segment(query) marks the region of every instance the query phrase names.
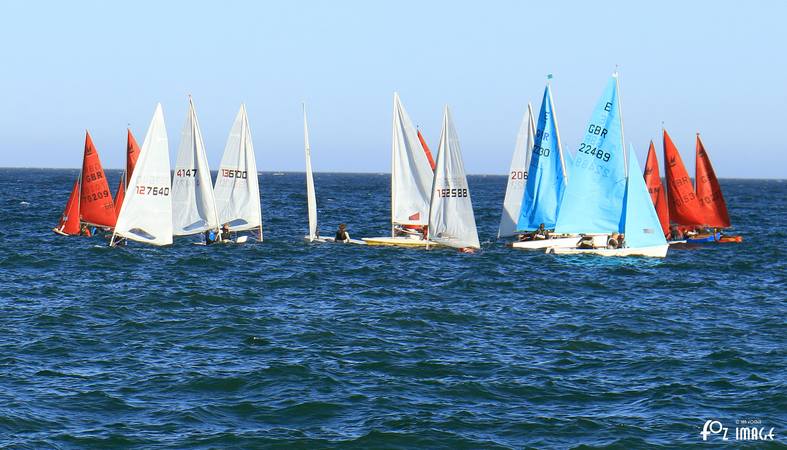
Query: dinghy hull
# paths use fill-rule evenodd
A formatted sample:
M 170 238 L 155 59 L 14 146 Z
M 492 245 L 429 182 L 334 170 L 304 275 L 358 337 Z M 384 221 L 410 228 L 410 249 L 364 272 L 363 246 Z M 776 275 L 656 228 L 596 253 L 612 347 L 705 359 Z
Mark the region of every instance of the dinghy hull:
M 312 243 L 335 243 L 335 238 L 329 237 L 315 237 L 314 239 L 310 239 L 308 235 L 303 237 L 305 242 Z M 366 245 L 366 242 L 356 239 L 350 239 L 349 241 L 344 243 L 360 245 Z
M 384 237 L 362 238 L 366 245 L 388 246 L 409 247 L 417 247 L 438 246 L 438 243 L 419 238 L 402 236 L 404 237 Z
M 546 253 L 566 255 L 571 255 L 586 254 L 602 256 L 614 256 L 618 257 L 633 256 L 655 257 L 662 258 L 666 257 L 669 245 L 660 245 L 647 247 L 633 248 L 620 248 L 616 249 L 602 248 L 589 249 L 567 248 L 551 247 L 546 249 Z

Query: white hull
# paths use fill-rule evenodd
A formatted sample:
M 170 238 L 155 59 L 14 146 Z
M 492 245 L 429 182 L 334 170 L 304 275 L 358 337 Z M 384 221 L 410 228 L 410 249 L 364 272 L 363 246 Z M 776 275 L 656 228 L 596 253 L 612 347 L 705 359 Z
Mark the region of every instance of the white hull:
M 570 237 L 549 239 L 525 241 L 519 241 L 511 243 L 510 247 L 518 249 L 529 250 L 543 249 L 551 247 L 576 247 L 580 239 L 579 235 L 574 237 Z
M 602 248 L 589 249 L 569 248 L 550 247 L 546 249 L 546 253 L 563 254 L 589 254 L 603 256 L 616 256 L 620 257 L 631 256 L 659 257 L 660 258 L 666 257 L 669 245 L 663 245 L 635 248 L 620 248 L 616 249 Z
M 317 237 L 311 240 L 310 240 L 309 236 L 304 236 L 304 241 L 312 243 L 335 243 L 335 238 L 329 237 Z M 347 242 L 341 242 L 346 244 L 367 245 L 363 240 L 351 239 Z
M 681 244 L 685 244 L 688 242 L 685 240 L 671 240 L 673 241 L 668 241 L 669 246 L 670 245 Z
M 400 236 L 396 237 L 385 237 L 363 238 L 361 239 L 368 245 L 389 246 L 412 247 L 417 247 L 438 246 L 439 244 L 421 238 L 417 236 Z

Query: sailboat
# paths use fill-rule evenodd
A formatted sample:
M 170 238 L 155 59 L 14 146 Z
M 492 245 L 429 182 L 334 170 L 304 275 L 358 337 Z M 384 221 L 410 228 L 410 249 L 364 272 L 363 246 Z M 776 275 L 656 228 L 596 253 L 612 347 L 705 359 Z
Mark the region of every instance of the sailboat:
M 189 96 L 189 108 L 187 118 L 182 131 L 176 162 L 172 190 L 173 235 L 178 236 L 185 236 L 199 234 L 209 230 L 214 230 L 218 232 L 220 226 L 215 203 L 212 180 L 208 164 L 203 140 L 192 99 Z
M 74 184 L 59 223 L 53 230 L 56 233 L 65 236 L 79 235 L 81 229 L 79 217 L 79 201 L 80 193 L 79 180 L 75 180 Z
M 667 183 L 667 196 L 670 221 L 682 227 L 695 228 L 703 225 L 703 220 L 698 199 L 679 152 L 665 129 L 663 129 L 663 145 L 666 185 Z
M 221 161 L 214 189 L 216 206 L 218 213 L 219 223 L 229 225 L 229 230 L 236 233 L 245 232 L 256 232 L 256 239 L 262 243 L 263 237 L 261 207 L 258 175 L 256 161 L 245 104 L 241 104 L 231 129 Z M 235 243 L 241 243 L 248 240 L 248 234 L 235 237 Z
M 80 221 L 89 225 L 108 228 L 114 227 L 116 221 L 115 206 L 104 171 L 101 164 L 97 150 L 94 145 L 90 133 L 86 132 L 85 146 L 81 176 L 79 210 Z
M 304 239 L 309 242 L 335 242 L 335 237 L 320 237 L 318 229 L 316 195 L 311 162 L 311 151 L 306 111 L 305 104 L 303 104 L 304 138 L 304 142 L 306 170 L 307 203 L 309 228 L 308 233 Z M 350 239 L 348 243 L 361 244 L 365 244 L 363 240 Z
M 660 176 L 658 162 L 653 141 L 651 140 L 649 146 L 643 177 L 651 197 L 653 204 L 658 216 L 664 235 L 668 235 L 670 231 L 669 222 L 669 214 L 664 187 Z
M 625 235 L 624 247 L 620 248 L 595 248 L 591 249 L 569 248 L 549 248 L 548 252 L 559 254 L 593 254 L 603 256 L 629 256 L 666 257 L 669 246 L 662 232 L 660 221 L 650 197 L 644 178 L 640 177 L 641 170 L 632 146 L 630 145 L 628 159 L 628 174 L 623 205 L 622 224 L 621 232 Z
M 394 92 L 393 114 L 391 189 L 391 224 L 392 232 L 390 237 L 362 238 L 369 245 L 403 246 L 410 247 L 424 247 L 428 245 L 425 228 L 428 224 L 430 197 L 434 174 L 425 151 L 418 139 L 416 130 L 402 104 L 398 94 Z
M 434 174 L 433 188 L 431 193 L 428 228 L 428 242 L 469 251 L 476 249 L 480 249 L 480 245 L 473 210 L 471 198 L 463 163 L 457 134 L 453 124 L 449 108 L 445 105 L 443 117 L 440 141 Z
M 114 202 L 116 206 L 116 215 L 119 215 L 120 209 L 120 205 L 122 205 L 127 187 L 127 183 L 132 173 L 139 155 L 140 149 L 130 129 L 127 129 L 127 143 L 126 166 L 119 182 L 119 183 Z
M 622 124 L 619 99 L 619 90 L 617 74 L 613 74 L 595 107 L 582 142 L 577 151 L 571 171 L 572 181 L 566 186 L 555 226 L 556 233 L 586 234 L 598 236 L 594 239 L 596 246 L 606 245 L 607 235 L 619 231 L 623 208 L 626 184 L 626 171 Z
M 118 216 L 110 246 L 116 246 L 121 240 L 126 239 L 158 246 L 172 244 L 173 240 L 173 232 L 170 165 L 167 136 L 162 108 L 158 103 L 139 154 L 139 158 L 128 182 L 128 188 Z
M 536 129 L 535 140 L 532 147 L 527 179 L 516 226 L 516 231 L 530 231 L 539 229 L 543 224 L 544 230 L 554 230 L 561 203 L 568 181 L 567 166 L 561 143 L 551 87 L 548 80 L 545 89 Z M 553 246 L 575 246 L 579 240 L 579 236 L 572 234 L 561 236 L 554 233 L 547 233 L 547 239 L 534 239 L 511 243 L 512 248 L 529 249 L 542 249 Z
M 498 232 L 498 239 L 517 235 L 516 228 L 527 179 L 529 166 L 533 145 L 535 130 L 532 107 L 528 102 L 527 110 L 521 122 L 517 136 L 515 147 L 511 162 Z

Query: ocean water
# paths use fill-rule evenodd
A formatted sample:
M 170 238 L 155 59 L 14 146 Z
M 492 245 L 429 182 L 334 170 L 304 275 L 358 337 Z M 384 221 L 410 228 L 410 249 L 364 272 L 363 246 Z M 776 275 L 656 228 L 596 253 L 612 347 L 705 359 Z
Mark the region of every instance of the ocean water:
M 785 230 L 787 182 L 721 180 L 736 231 L 746 238 L 743 244 L 710 245 L 671 251 L 665 261 L 566 257 L 509 250 L 494 241 L 506 178 L 494 176 L 469 177 L 483 251 L 470 256 L 450 250 L 421 250 L 304 243 L 306 212 L 303 174 L 260 175 L 266 241 L 260 245 L 199 247 L 182 240 L 167 249 L 134 245 L 110 250 L 100 238 L 56 237 L 50 230 L 57 223 L 77 170 L 0 169 L 0 447 L 15 448 L 634 448 L 681 448 L 723 443 L 718 435 L 703 443 L 700 433 L 706 420 L 716 419 L 732 429 L 737 419 L 775 428 L 776 441 L 735 447 L 784 448 L 787 429 L 787 313 L 785 281 Z M 381 174 L 315 174 L 322 234 L 331 235 L 339 222 L 346 222 L 352 238 L 389 234 L 389 176 Z M 120 173 L 108 172 L 113 189 Z

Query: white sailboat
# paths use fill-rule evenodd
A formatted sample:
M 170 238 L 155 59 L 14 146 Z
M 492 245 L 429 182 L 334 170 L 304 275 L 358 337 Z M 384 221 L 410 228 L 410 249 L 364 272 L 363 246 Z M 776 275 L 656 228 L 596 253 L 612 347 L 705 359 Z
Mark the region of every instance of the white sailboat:
M 526 184 L 534 140 L 535 126 L 531 104 L 528 102 L 527 111 L 522 120 L 517 137 L 510 167 L 498 233 L 498 239 L 517 235 L 517 225 Z
M 214 189 L 216 205 L 220 224 L 228 224 L 231 232 L 256 231 L 258 241 L 263 241 L 261 206 L 256 162 L 245 104 L 241 104 L 230 132 L 221 161 Z M 238 243 L 245 242 L 249 237 L 241 235 L 234 240 Z
M 167 135 L 161 105 L 158 103 L 149 127 L 134 170 L 128 182 L 128 189 L 125 195 L 109 246 L 115 246 L 121 238 L 159 246 L 173 244 L 172 204 L 170 170 Z
M 316 195 L 311 160 L 311 151 L 306 111 L 305 104 L 303 104 L 304 138 L 304 142 L 306 169 L 307 203 L 309 228 L 308 233 L 304 238 L 307 242 L 335 242 L 335 237 L 320 237 L 318 229 Z M 350 239 L 348 243 L 361 244 L 365 244 L 365 242 L 357 239 Z
M 462 159 L 458 137 L 447 105 L 444 110 L 440 142 L 437 157 L 430 203 L 428 234 L 429 241 L 442 245 L 463 249 L 479 249 L 480 247 L 470 194 Z
M 178 151 L 172 188 L 172 204 L 174 235 L 179 236 L 193 235 L 210 230 L 219 230 L 219 225 L 210 171 L 207 161 L 204 143 L 192 99 L 189 96 L 189 109 L 182 133 Z
M 390 237 L 362 238 L 368 245 L 423 247 L 427 245 L 425 229 L 428 223 L 430 196 L 433 179 L 433 172 L 425 152 L 417 136 L 417 132 L 403 106 L 398 94 L 394 92 L 393 116 L 391 187 L 391 218 L 392 232 Z

